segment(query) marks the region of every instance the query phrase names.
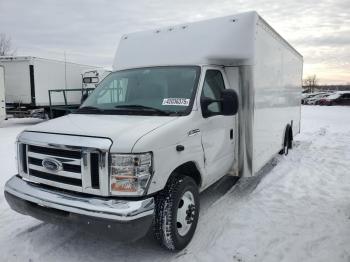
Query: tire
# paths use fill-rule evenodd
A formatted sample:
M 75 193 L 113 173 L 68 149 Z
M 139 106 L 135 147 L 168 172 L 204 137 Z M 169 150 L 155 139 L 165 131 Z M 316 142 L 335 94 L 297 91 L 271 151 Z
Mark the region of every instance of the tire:
M 154 236 L 161 246 L 170 251 L 177 251 L 181 250 L 187 246 L 191 240 L 194 234 L 198 221 L 200 207 L 199 198 L 198 186 L 192 178 L 186 176 L 172 175 L 165 188 L 156 196 L 155 201 L 156 206 L 155 211 L 154 232 Z

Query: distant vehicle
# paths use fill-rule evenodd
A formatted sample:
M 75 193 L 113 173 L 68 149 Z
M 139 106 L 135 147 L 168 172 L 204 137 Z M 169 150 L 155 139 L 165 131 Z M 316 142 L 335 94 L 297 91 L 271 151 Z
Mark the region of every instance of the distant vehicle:
M 350 105 L 350 91 L 339 91 L 327 97 L 326 97 L 319 100 L 319 104 L 322 105 L 326 105 L 330 106 L 335 105 Z
M 82 93 L 81 91 L 82 87 L 82 71 L 90 69 L 96 69 L 96 66 L 83 65 L 74 63 L 28 56 L 10 56 L 6 57 L 0 57 L 0 65 L 4 66 L 6 83 L 5 88 L 5 93 L 7 110 L 8 115 L 12 115 L 16 117 L 42 117 L 49 112 L 50 102 L 57 105 L 65 105 L 67 100 L 72 104 L 80 105 Z M 51 102 L 48 92 L 50 90 L 71 90 L 78 89 L 76 92 L 62 93 L 56 92 L 51 98 Z
M 302 93 L 301 99 L 302 97 L 301 101 L 302 105 L 303 103 L 304 105 L 306 100 L 315 96 L 319 94 L 320 93 L 304 93 L 303 95 Z
M 0 66 L 0 122 L 1 122 L 6 119 L 6 114 L 5 97 L 5 74 L 4 67 L 2 66 Z
M 111 74 L 111 70 L 103 69 L 92 69 L 94 70 L 89 70 L 83 71 L 82 76 L 83 89 L 95 88 L 110 72 Z
M 311 97 L 304 100 L 304 104 L 311 105 L 318 105 L 320 100 L 329 96 L 333 94 L 334 93 L 322 93 Z
M 301 103 L 303 104 L 307 104 L 307 101 L 310 99 L 315 97 L 316 96 L 324 94 L 326 95 L 331 93 L 327 92 L 313 92 L 315 93 L 302 94 L 302 98 Z

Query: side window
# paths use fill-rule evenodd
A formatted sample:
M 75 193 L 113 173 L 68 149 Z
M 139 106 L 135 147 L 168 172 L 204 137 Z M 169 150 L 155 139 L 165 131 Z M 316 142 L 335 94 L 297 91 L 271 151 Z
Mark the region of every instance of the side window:
M 217 100 L 221 98 L 221 91 L 225 89 L 224 81 L 221 72 L 217 70 L 207 70 L 202 91 L 201 97 L 206 97 L 211 98 Z M 222 109 L 221 108 L 221 104 L 218 102 L 214 102 L 209 105 L 208 108 L 211 112 L 216 113 L 221 113 Z

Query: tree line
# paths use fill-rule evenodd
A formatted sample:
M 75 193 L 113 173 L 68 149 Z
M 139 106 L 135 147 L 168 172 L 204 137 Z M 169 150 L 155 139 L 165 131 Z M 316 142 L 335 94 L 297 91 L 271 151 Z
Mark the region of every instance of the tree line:
M 16 50 L 13 46 L 12 41 L 10 36 L 8 36 L 4 33 L 0 33 L 0 56 L 12 56 L 16 54 Z

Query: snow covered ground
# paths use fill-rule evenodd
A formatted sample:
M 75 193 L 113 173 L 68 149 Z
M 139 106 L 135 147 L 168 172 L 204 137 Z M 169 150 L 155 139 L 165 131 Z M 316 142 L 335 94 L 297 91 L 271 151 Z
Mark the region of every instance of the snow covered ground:
M 241 180 L 223 196 L 219 197 L 222 185 L 217 185 L 202 196 L 202 208 L 197 231 L 190 245 L 182 252 L 175 254 L 164 251 L 149 237 L 134 243 L 127 244 L 118 242 L 109 237 L 92 235 L 73 229 L 43 223 L 32 218 L 21 215 L 11 211 L 1 193 L 0 198 L 0 261 L 160 261 L 325 261 L 350 261 L 350 107 L 329 107 L 305 106 L 302 110 L 302 131 L 295 140 L 295 148 L 286 156 L 278 156 L 268 168 L 259 177 Z M 0 127 L 0 190 L 3 191 L 5 181 L 16 172 L 14 140 L 17 134 L 29 124 L 33 124 L 33 120 L 9 120 Z

